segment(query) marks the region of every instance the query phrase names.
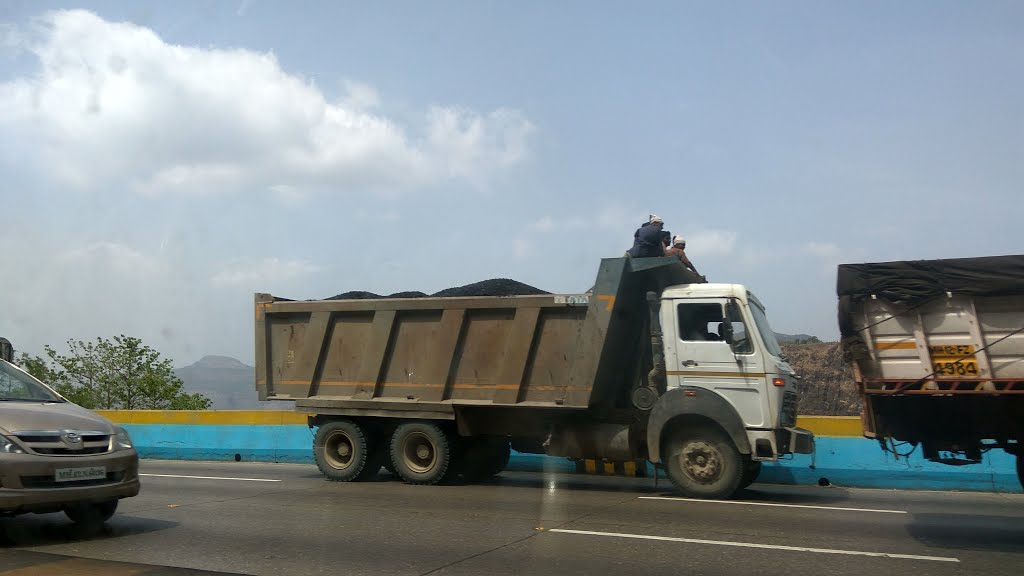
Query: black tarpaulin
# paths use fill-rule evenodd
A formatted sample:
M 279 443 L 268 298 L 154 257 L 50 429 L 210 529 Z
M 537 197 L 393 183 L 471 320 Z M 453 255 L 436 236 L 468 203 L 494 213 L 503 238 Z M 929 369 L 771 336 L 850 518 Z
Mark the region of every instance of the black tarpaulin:
M 1024 294 L 1024 255 L 1001 256 L 953 259 L 904 261 L 838 265 L 837 292 L 839 299 L 839 326 L 843 337 L 855 334 L 850 317 L 851 304 L 873 295 L 890 302 L 903 303 L 913 306 L 949 293 L 976 296 L 994 296 Z

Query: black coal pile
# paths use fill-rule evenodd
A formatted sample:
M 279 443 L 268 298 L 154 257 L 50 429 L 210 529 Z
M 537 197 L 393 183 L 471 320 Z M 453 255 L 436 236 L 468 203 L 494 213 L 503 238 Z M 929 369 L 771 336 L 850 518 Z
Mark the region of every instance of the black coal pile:
M 500 278 L 487 280 L 456 287 L 448 288 L 435 293 L 429 296 L 435 297 L 505 296 L 532 295 L 544 295 L 550 293 L 518 281 Z M 406 298 L 419 298 L 426 297 L 429 295 L 419 291 L 412 291 L 398 292 L 387 296 L 383 296 L 365 291 L 349 291 L 327 298 L 331 300 L 346 299 Z
M 422 298 L 428 296 L 426 293 L 418 291 L 405 291 L 388 295 L 387 298 Z
M 370 292 L 362 291 L 349 291 L 327 298 L 329 300 L 356 299 L 375 299 L 382 298 L 382 296 Z
M 514 280 L 501 278 L 486 280 L 459 287 L 455 287 L 442 290 L 431 296 L 437 297 L 495 296 L 536 295 L 550 294 L 550 293 Z

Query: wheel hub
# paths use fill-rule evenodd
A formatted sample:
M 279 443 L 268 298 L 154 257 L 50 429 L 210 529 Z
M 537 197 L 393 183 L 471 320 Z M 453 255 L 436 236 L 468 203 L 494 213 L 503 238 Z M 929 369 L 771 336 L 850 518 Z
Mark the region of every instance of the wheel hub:
M 402 452 L 405 465 L 411 470 L 421 474 L 429 471 L 436 465 L 436 452 L 435 448 L 427 436 L 419 433 L 415 433 L 406 438 Z
M 680 467 L 687 476 L 701 483 L 709 483 L 714 481 L 720 476 L 722 469 L 722 457 L 715 448 L 706 442 L 702 441 L 690 441 L 679 454 Z
M 328 437 L 325 442 L 324 453 L 327 462 L 331 467 L 341 470 L 345 469 L 352 465 L 354 457 L 354 444 L 351 438 L 347 435 L 341 432 L 336 432 Z

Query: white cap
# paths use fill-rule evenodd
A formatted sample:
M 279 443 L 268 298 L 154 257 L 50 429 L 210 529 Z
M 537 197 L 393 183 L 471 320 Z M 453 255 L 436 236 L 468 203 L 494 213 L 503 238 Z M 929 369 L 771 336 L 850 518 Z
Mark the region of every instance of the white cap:
M 649 224 L 663 223 L 663 221 L 659 216 L 652 214 L 651 213 L 649 220 Z
M 680 235 L 675 235 L 672 240 L 673 246 L 681 244 L 685 244 L 685 239 Z

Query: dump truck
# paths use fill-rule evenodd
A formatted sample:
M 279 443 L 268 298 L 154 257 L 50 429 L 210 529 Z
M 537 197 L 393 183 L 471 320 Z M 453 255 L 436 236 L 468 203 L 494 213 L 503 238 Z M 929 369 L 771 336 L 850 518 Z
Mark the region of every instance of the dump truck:
M 755 480 L 763 462 L 813 450 L 813 434 L 795 427 L 798 398 L 794 373 L 783 357 L 759 299 L 741 284 L 707 284 L 673 257 L 627 258 L 602 259 L 593 289 L 583 294 L 292 301 L 267 294 L 255 294 L 256 387 L 261 400 L 291 400 L 297 411 L 309 414 L 315 461 L 325 477 L 337 481 L 364 480 L 386 467 L 411 484 L 435 484 L 461 474 L 465 480 L 486 479 L 500 472 L 508 463 L 510 451 L 616 462 L 647 460 L 664 469 L 677 488 L 689 497 L 726 498 Z
M 863 401 L 862 418 L 864 436 L 877 440 L 885 451 L 904 457 L 919 447 L 926 460 L 952 465 L 967 465 L 982 462 L 982 454 L 994 448 L 1016 455 L 1017 475 L 1024 487 L 1024 456 L 1019 445 L 1024 429 L 1024 255 L 990 257 L 839 265 L 838 272 L 839 322 L 844 356 L 851 365 Z

